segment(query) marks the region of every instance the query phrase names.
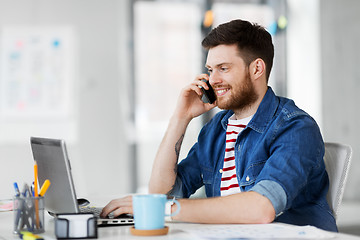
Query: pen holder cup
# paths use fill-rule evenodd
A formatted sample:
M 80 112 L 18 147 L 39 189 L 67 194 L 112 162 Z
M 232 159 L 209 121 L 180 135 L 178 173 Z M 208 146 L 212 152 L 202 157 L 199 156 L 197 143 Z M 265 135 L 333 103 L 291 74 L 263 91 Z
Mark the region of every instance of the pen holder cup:
M 28 231 L 34 233 L 43 233 L 45 229 L 44 222 L 44 197 L 15 197 L 13 207 L 14 205 L 14 234 L 18 234 L 22 231 Z

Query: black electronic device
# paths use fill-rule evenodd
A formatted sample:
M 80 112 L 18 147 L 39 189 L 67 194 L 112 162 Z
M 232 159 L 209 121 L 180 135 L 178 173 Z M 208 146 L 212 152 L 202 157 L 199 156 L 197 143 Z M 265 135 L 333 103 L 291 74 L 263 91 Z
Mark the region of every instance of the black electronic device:
M 209 103 L 211 104 L 215 102 L 216 100 L 216 95 L 212 87 L 209 82 L 210 81 L 208 81 L 204 79 L 202 80 L 200 80 L 206 83 L 208 85 L 209 89 L 207 90 L 202 87 L 200 87 L 203 93 L 203 97 L 202 99 L 205 103 Z

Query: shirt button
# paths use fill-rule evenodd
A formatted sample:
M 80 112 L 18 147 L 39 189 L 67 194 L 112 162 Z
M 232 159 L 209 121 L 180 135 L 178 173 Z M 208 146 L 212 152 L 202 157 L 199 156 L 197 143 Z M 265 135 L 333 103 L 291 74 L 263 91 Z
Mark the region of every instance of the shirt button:
M 223 173 L 223 169 L 220 169 L 219 172 L 222 173 Z
M 248 175 L 246 178 L 246 181 L 249 181 L 250 179 L 250 177 Z

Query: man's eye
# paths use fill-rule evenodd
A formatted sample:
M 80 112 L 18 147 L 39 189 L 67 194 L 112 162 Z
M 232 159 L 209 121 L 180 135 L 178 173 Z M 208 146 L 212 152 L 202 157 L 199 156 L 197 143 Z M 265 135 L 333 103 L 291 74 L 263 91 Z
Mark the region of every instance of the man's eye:
M 222 71 L 223 71 L 223 72 L 228 70 L 228 68 L 223 67 L 219 69 Z
M 208 69 L 208 73 L 212 73 L 212 69 Z

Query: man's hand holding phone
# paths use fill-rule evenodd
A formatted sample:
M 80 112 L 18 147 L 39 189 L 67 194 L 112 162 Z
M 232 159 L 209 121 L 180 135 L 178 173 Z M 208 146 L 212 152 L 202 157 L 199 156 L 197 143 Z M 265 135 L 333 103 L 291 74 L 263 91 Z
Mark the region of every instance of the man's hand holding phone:
M 216 100 L 212 103 L 207 103 L 202 100 L 204 93 L 203 91 L 211 91 L 209 86 L 207 82 L 208 82 L 209 76 L 206 74 L 199 74 L 191 84 L 182 89 L 180 96 L 178 100 L 177 107 L 175 111 L 175 116 L 186 119 L 190 121 L 191 119 L 196 117 L 210 110 L 216 106 Z

